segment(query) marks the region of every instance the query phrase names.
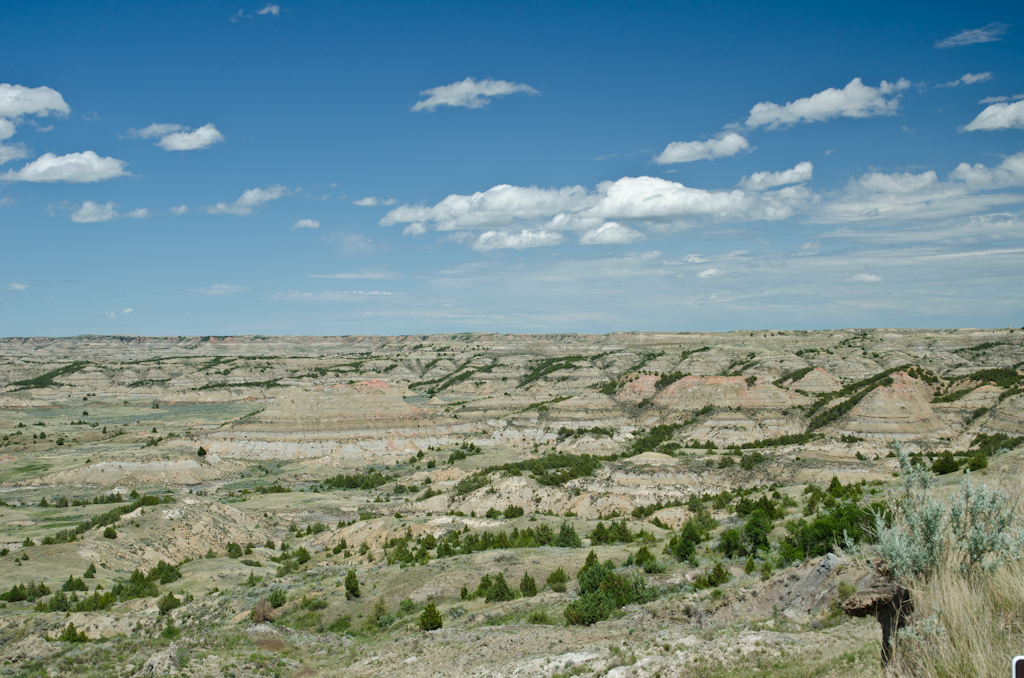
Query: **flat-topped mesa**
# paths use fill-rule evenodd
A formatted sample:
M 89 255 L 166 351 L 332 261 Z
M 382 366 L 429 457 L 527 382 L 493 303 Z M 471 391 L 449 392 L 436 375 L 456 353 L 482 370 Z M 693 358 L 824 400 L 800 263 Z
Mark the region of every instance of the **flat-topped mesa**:
M 879 386 L 869 393 L 851 410 L 849 414 L 832 427 L 840 435 L 851 435 L 862 438 L 893 439 L 937 438 L 952 435 L 948 427 L 930 406 L 931 390 L 925 383 L 912 378 L 903 372 L 895 372 L 891 375 L 893 382 L 890 386 Z

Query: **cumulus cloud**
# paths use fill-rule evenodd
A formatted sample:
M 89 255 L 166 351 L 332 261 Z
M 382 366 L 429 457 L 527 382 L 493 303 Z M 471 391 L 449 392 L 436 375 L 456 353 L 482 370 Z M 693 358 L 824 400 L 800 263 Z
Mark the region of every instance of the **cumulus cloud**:
M 1004 129 L 1024 129 L 1024 100 L 1013 103 L 996 103 L 988 106 L 970 123 L 962 129 L 968 131 L 974 131 L 983 130 L 988 131 Z
M 125 162 L 111 157 L 101 157 L 92 151 L 79 152 L 60 156 L 50 153 L 45 154 L 16 171 L 11 170 L 0 176 L 0 181 L 55 182 L 61 181 L 71 183 L 88 183 L 102 181 L 126 175 Z
M 177 151 L 200 150 L 225 139 L 211 122 L 203 126 L 191 131 L 181 131 L 165 135 L 159 141 L 157 145 L 167 151 Z
M 127 131 L 127 136 L 133 138 L 147 138 L 158 137 L 188 129 L 183 126 L 176 124 L 159 124 L 155 123 L 138 130 L 131 128 Z
M 0 117 L 0 165 L 12 160 L 22 158 L 28 155 L 27 151 L 22 145 L 6 146 L 1 143 L 15 134 L 16 128 L 14 122 Z
M 139 130 L 129 129 L 127 135 L 134 138 L 147 138 L 160 137 L 156 145 L 168 151 L 177 151 L 200 150 L 225 139 L 212 123 L 208 123 L 194 130 L 178 124 L 159 124 L 155 123 Z
M 748 177 L 744 177 L 738 184 L 743 188 L 754 191 L 761 191 L 780 186 L 805 182 L 812 180 L 813 170 L 813 164 L 807 160 L 797 164 L 794 168 L 778 172 L 757 172 Z
M 87 199 L 78 210 L 71 214 L 71 220 L 80 223 L 87 223 L 108 221 L 117 218 L 116 203 L 111 202 L 101 205 Z
M 864 85 L 859 77 L 854 79 L 843 89 L 830 88 L 806 98 L 802 98 L 784 105 L 767 102 L 758 103 L 751 110 L 745 125 L 750 128 L 763 127 L 773 129 L 798 123 L 823 121 L 836 117 L 862 118 L 885 115 L 893 115 L 898 111 L 900 93 L 910 87 L 911 82 L 901 77 L 895 84 L 884 81 L 876 88 Z
M 1006 157 L 998 167 L 990 168 L 979 163 L 973 165 L 962 163 L 950 173 L 950 178 L 958 181 L 962 181 L 972 190 L 988 190 L 1002 188 L 1024 186 L 1024 151 L 1012 156 Z
M 724 132 L 707 141 L 673 142 L 668 145 L 663 152 L 654 158 L 655 162 L 659 164 L 671 164 L 733 156 L 742 151 L 749 149 L 749 143 L 746 138 L 735 132 Z
M 1000 36 L 1008 32 L 1009 26 L 1001 22 L 993 22 L 981 28 L 964 30 L 956 34 L 943 39 L 936 42 L 934 46 L 940 49 L 951 48 L 973 44 L 990 42 L 1003 40 Z
M 219 284 L 215 284 L 207 288 L 191 289 L 187 291 L 210 296 L 220 296 L 231 295 L 243 292 L 248 292 L 251 288 L 240 286 Z
M 538 91 L 528 85 L 500 80 L 487 79 L 479 81 L 469 77 L 464 80 L 447 85 L 421 91 L 420 95 L 429 97 L 414 104 L 411 111 L 433 111 L 440 106 L 479 108 L 486 106 L 492 98 L 517 93 L 525 93 L 532 96 L 539 95 Z
M 704 270 L 703 270 L 697 274 L 698 278 L 704 279 L 721 276 L 725 273 L 725 271 L 717 268 L 709 268 Z
M 1024 93 L 1011 96 L 993 96 L 984 98 L 978 102 L 983 105 L 994 103 L 1009 101 L 1015 101 L 1024 99 Z
M 628 244 L 645 239 L 644 235 L 640 232 L 615 222 L 607 222 L 598 227 L 587 231 L 579 239 L 580 244 L 587 245 Z
M 365 197 L 361 199 L 353 201 L 353 204 L 359 206 L 367 206 L 390 205 L 396 204 L 397 200 L 393 198 L 386 199 L 379 199 L 375 197 Z
M 27 285 L 17 282 L 12 282 L 8 284 L 10 289 L 15 291 L 19 291 L 27 289 L 28 287 Z
M 304 228 L 319 228 L 321 222 L 311 219 L 302 219 L 295 222 L 291 228 L 293 229 Z
M 966 73 L 959 79 L 938 85 L 939 88 L 950 88 L 957 87 L 961 85 L 969 85 L 989 80 L 992 78 L 991 72 L 983 72 L 985 73 L 976 74 Z
M 415 222 L 403 229 L 403 235 L 419 236 L 423 235 L 428 231 L 422 222 Z
M 518 232 L 500 231 L 488 231 L 481 234 L 472 246 L 474 250 L 482 252 L 505 248 L 520 250 L 537 247 L 558 245 L 565 240 L 560 233 L 548 231 L 542 229 L 534 230 L 524 229 Z
M 118 213 L 117 208 L 117 203 L 111 202 L 102 205 L 92 201 L 87 200 L 70 215 L 71 220 L 80 223 L 105 222 L 119 217 L 130 218 L 147 218 L 151 215 L 147 208 L 139 208 L 126 213 Z
M 132 308 L 126 308 L 121 312 L 123 316 L 124 315 L 132 313 L 135 310 Z
M 169 210 L 172 214 L 180 216 L 188 212 L 189 208 L 184 204 L 180 206 L 173 207 Z
M 29 88 L 24 86 L 5 83 L 0 83 L 0 117 L 7 118 L 17 118 L 22 116 L 31 115 L 38 117 L 47 117 L 52 113 L 58 115 L 66 115 L 70 113 L 70 108 L 58 92 L 48 87 Z
M 754 192 L 737 189 L 718 191 L 691 188 L 677 182 L 644 176 L 601 182 L 592 193 L 580 186 L 549 189 L 503 185 L 469 195 L 450 195 L 434 206 L 404 205 L 388 212 L 380 221 L 380 225 L 409 224 L 406 233 L 416 235 L 422 234 L 431 222 L 438 231 L 455 231 L 465 229 L 491 229 L 495 233 L 483 242 L 505 242 L 507 235 L 521 229 L 528 233 L 554 233 L 572 230 L 590 232 L 592 238 L 605 223 L 638 220 L 666 225 L 692 217 L 716 220 L 782 220 L 817 200 L 816 196 L 803 186 L 789 186 L 778 190 Z M 620 225 L 601 231 L 601 238 L 626 237 L 625 227 Z
M 872 283 L 881 281 L 882 277 L 877 275 L 865 273 L 859 273 L 845 279 L 846 282 L 867 282 Z
M 234 202 L 230 204 L 219 202 L 215 205 L 204 207 L 205 211 L 210 214 L 232 214 L 240 216 L 250 215 L 255 209 L 268 202 L 290 194 L 289 190 L 283 185 L 277 184 L 266 189 L 256 188 L 247 190 Z
M 1001 206 L 1024 202 L 1024 195 L 1015 192 L 993 193 L 981 193 L 994 189 L 1024 186 L 1024 152 L 1006 158 L 997 168 L 978 164 L 962 163 L 950 173 L 947 181 L 941 181 L 934 170 L 918 173 L 869 173 L 850 181 L 844 193 L 819 206 L 810 216 L 810 221 L 820 223 L 946 218 L 975 213 Z
M 273 4 L 268 4 L 261 9 L 257 11 L 257 15 L 272 15 L 276 17 L 280 15 L 280 6 Z

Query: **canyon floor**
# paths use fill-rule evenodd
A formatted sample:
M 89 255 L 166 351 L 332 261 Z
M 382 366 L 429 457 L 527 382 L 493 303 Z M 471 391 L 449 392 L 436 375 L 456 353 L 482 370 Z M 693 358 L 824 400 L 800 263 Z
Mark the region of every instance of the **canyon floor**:
M 453 335 L 305 337 L 83 337 L 0 339 L 0 645 L 0 674 L 18 676 L 575 676 L 881 676 L 878 622 L 844 616 L 839 603 L 876 580 L 869 521 L 901 487 L 893 442 L 936 471 L 939 490 L 952 489 L 970 467 L 973 479 L 1019 492 L 1024 468 L 1024 329 L 871 330 L 581 335 Z M 588 609 L 587 560 L 593 552 L 615 605 Z M 441 628 L 422 630 L 436 608 Z

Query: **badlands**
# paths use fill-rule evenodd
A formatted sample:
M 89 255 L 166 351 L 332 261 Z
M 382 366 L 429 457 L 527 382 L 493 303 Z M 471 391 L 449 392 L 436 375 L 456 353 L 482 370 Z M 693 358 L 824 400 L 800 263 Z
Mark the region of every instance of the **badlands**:
M 577 335 L 300 336 L 0 338 L 0 674 L 18 676 L 575 676 L 881 675 L 879 623 L 842 613 L 843 603 L 885 584 L 876 560 L 873 512 L 888 511 L 903 488 L 898 450 L 917 467 L 931 470 L 938 495 L 951 494 L 966 475 L 1019 496 L 1024 456 L 1024 330 L 873 330 Z

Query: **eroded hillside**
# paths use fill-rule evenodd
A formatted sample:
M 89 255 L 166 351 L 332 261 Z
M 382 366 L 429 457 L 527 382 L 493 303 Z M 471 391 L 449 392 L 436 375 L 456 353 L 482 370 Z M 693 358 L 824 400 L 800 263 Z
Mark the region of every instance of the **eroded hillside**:
M 166 670 L 188 675 L 383 675 L 579 675 L 673 675 L 754 665 L 783 671 L 795 661 L 843 676 L 877 672 L 876 624 L 837 617 L 837 601 L 875 577 L 858 548 L 868 535 L 868 507 L 886 497 L 898 467 L 889 447 L 894 439 L 950 482 L 965 468 L 996 478 L 1019 478 L 1024 437 L 1024 330 L 850 330 L 830 332 L 740 332 L 724 334 L 504 335 L 473 334 L 390 337 L 93 337 L 0 340 L 0 587 L 7 599 L 0 615 L 1 661 L 17 675 L 51 662 L 59 674 L 85 653 L 97 675 L 143 675 Z M 587 610 L 586 559 L 592 550 L 610 582 L 632 582 L 611 609 Z M 442 629 L 421 635 L 416 622 L 430 603 L 441 613 Z M 48 643 L 71 623 L 92 641 L 83 645 Z M 262 598 L 278 603 L 254 625 L 252 610 Z M 345 594 L 348 572 L 354 572 L 361 595 Z

